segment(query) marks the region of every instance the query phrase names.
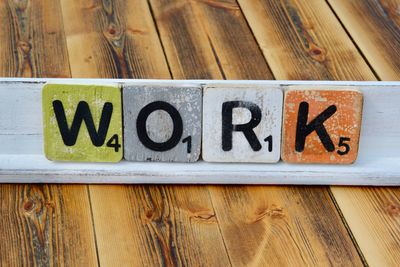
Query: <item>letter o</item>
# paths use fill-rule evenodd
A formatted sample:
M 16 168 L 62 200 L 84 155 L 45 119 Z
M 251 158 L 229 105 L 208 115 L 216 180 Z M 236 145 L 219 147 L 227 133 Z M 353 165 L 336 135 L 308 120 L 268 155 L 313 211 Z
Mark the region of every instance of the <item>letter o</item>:
M 156 101 L 147 105 L 141 109 L 138 115 L 136 123 L 138 137 L 144 146 L 152 150 L 161 152 L 169 150 L 176 146 L 179 142 L 182 136 L 183 132 L 183 124 L 181 116 L 176 108 L 170 104 L 166 102 L 162 101 Z M 147 133 L 146 127 L 146 123 L 149 115 L 156 110 L 162 110 L 168 113 L 171 118 L 173 122 L 173 130 L 172 135 L 167 141 L 163 142 L 155 142 L 151 140 Z

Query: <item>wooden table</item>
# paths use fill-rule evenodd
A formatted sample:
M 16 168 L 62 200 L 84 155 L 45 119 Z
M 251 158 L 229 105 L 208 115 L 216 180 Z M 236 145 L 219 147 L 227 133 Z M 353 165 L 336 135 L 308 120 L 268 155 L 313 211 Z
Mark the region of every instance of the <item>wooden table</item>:
M 371 188 L 315 186 L 222 186 L 106 185 L 4 184 L 0 186 L 0 265 L 65 265 L 69 266 L 180 265 L 186 266 L 343 265 L 400 266 L 400 188 Z M 66 77 L 212 79 L 395 80 L 400 79 L 400 1 L 294 0 L 180 0 L 81 1 L 61 0 L 2 0 L 0 4 L 0 76 L 15 77 Z

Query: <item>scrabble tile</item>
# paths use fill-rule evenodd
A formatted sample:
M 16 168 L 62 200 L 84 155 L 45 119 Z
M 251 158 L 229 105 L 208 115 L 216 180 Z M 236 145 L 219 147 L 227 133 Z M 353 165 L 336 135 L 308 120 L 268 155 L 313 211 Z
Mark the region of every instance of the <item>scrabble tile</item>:
M 358 153 L 359 138 L 361 125 L 362 105 L 363 101 L 362 94 L 355 90 L 343 88 L 343 89 L 322 88 L 308 90 L 301 87 L 296 88 L 294 87 L 285 92 L 283 123 L 282 159 L 286 162 L 293 163 L 320 163 L 349 164 L 355 161 Z
M 256 87 L 233 85 L 210 85 L 204 89 L 203 114 L 203 160 L 211 162 L 260 162 L 271 163 L 279 161 L 280 157 L 281 129 L 283 97 L 283 93 L 278 87 Z
M 202 91 L 200 87 L 147 86 L 126 85 L 123 89 L 125 153 L 125 159 L 131 161 L 152 161 L 175 162 L 192 162 L 197 161 L 200 155 L 201 139 L 201 125 Z
M 45 155 L 49 160 L 60 161 L 108 162 L 117 162 L 121 160 L 123 155 L 122 138 L 122 118 L 121 91 L 119 87 L 113 86 L 89 85 L 72 85 L 48 84 L 43 87 L 42 95 L 44 134 L 44 143 Z

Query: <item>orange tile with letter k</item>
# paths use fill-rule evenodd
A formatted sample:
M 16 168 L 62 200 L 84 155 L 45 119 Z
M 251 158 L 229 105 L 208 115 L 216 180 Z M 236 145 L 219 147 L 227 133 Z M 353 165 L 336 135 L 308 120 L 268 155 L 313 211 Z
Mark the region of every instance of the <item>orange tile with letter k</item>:
M 328 88 L 308 89 L 304 87 L 298 87 L 292 86 L 285 93 L 283 119 L 282 146 L 282 151 L 281 156 L 284 161 L 290 163 L 317 163 L 340 164 L 349 164 L 354 162 L 357 158 L 361 123 L 363 99 L 361 92 L 353 89 L 333 88 Z

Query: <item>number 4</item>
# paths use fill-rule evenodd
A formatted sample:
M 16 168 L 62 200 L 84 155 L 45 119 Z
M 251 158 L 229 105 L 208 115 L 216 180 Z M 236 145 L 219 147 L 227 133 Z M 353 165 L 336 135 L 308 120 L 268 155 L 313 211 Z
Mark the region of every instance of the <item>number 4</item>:
M 108 147 L 114 148 L 115 152 L 118 152 L 120 147 L 122 146 L 119 143 L 119 138 L 117 134 L 114 134 L 109 140 L 106 145 Z

